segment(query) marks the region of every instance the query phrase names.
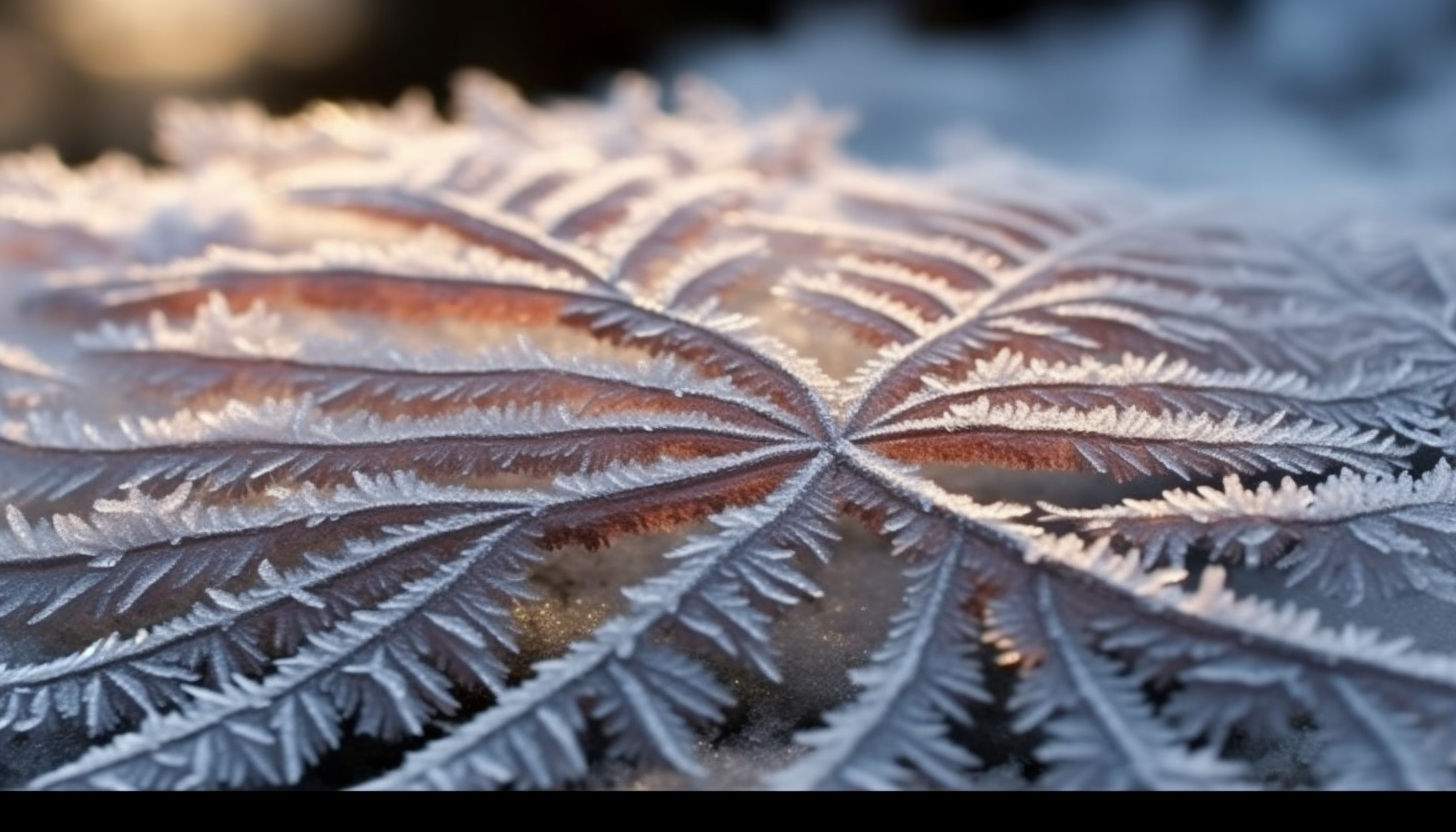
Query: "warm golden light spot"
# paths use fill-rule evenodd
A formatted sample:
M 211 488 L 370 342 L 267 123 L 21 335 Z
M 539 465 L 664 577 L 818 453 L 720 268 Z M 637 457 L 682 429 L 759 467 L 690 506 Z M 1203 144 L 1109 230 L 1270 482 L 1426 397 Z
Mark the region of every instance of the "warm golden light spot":
M 266 6 L 250 0 L 51 0 L 40 6 L 44 18 L 71 59 L 93 74 L 118 80 L 172 83 L 202 81 L 224 76 L 240 69 L 261 47 L 266 29 Z
M 47 0 L 31 5 L 44 26 L 50 30 L 67 56 L 88 72 L 111 80 L 168 85 L 201 83 L 231 76 L 261 59 L 295 68 L 313 66 L 335 58 L 356 40 L 363 18 L 357 0 Z

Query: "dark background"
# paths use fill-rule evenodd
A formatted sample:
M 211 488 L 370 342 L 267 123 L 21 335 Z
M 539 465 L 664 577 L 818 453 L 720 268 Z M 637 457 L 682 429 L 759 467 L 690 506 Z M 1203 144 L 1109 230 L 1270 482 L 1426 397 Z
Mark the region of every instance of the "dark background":
M 772 0 L 533 0 L 500 4 L 475 0 L 338 0 L 325 5 L 348 12 L 349 36 L 318 63 L 278 62 L 262 54 L 242 62 L 232 71 L 208 77 L 183 79 L 109 78 L 88 70 L 47 10 L 72 5 L 83 11 L 88 2 L 145 5 L 152 0 L 0 0 L 0 150 L 49 143 L 71 161 L 85 160 L 110 147 L 148 155 L 150 108 L 165 95 L 255 99 L 274 112 L 289 112 L 316 98 L 387 101 L 411 86 L 424 86 L 443 98 L 451 73 L 464 66 L 485 67 L 513 82 L 533 97 L 589 93 L 617 69 L 653 67 L 658 54 L 682 39 L 742 34 L 772 36 L 792 6 Z M 1003 34 L 1010 37 L 1030 20 L 1051 11 L 1097 17 L 1137 3 L 1067 0 L 955 2 L 951 0 L 900 0 L 896 12 L 912 32 Z M 1246 3 L 1190 1 L 1206 14 L 1213 27 L 1236 26 Z
M 859 116 L 845 143 L 848 153 L 881 165 L 918 165 L 977 152 L 976 147 L 1010 148 L 1042 160 L 1174 189 L 1220 189 L 1326 199 L 1356 191 L 1456 217 L 1456 0 L 854 0 L 513 0 L 0 0 L 0 153 L 49 144 L 75 164 L 113 148 L 152 160 L 152 112 L 163 97 L 256 101 L 275 114 L 289 113 L 316 99 L 389 102 L 410 88 L 424 87 L 444 104 L 452 75 L 466 66 L 486 69 L 517 85 L 533 100 L 599 94 L 615 72 L 635 68 L 667 81 L 689 72 L 721 85 L 750 111 L 770 110 L 807 91 L 829 108 Z

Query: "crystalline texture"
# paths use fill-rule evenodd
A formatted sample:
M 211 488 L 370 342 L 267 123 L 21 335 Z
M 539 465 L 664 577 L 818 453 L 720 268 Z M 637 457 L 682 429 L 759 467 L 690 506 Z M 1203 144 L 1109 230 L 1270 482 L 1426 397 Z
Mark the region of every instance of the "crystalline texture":
M 758 784 L 790 788 L 965 787 L 1000 749 L 977 730 L 1024 733 L 1042 786 L 1178 788 L 1248 784 L 1249 742 L 1314 732 L 1314 776 L 1327 785 L 1450 786 L 1456 662 L 1392 634 L 1320 622 L 1331 607 L 1409 592 L 1453 600 L 1451 467 L 1451 358 L 1439 266 L 1415 240 L 1353 257 L 1342 229 L 1306 235 L 1255 213 L 1210 209 L 1010 163 L 950 181 L 864 169 L 835 152 L 840 121 L 807 108 L 750 120 L 702 85 L 685 85 L 668 113 L 647 81 L 626 78 L 605 104 L 532 109 L 495 80 L 467 76 L 449 122 L 412 97 L 393 109 L 323 106 L 277 121 L 248 108 L 169 107 L 162 141 L 176 168 L 155 174 L 114 159 L 73 173 L 43 154 L 0 162 L 0 258 L 11 337 L 0 348 L 0 661 L 0 734 L 107 738 L 74 760 L 24 759 L 7 777 L 42 788 L 207 788 L 294 784 L 357 735 L 395 743 L 440 734 L 366 785 L 378 788 L 550 787 L 671 771 L 688 782 L 735 776 L 735 755 L 752 754 Z M 882 645 L 838 670 L 850 692 L 784 747 L 771 747 L 766 686 L 793 683 L 833 608 L 890 595 L 900 609 L 852 628 Z M 622 564 L 618 603 L 557 621 L 557 643 L 531 628 L 546 560 Z M 1226 588 L 1270 565 L 1289 567 L 1290 600 L 1253 597 Z M 1013 501 L 1010 472 L 1045 486 L 1040 511 Z M 901 584 L 875 584 L 867 562 L 902 559 Z M 653 536 L 667 547 L 647 576 L 629 579 Z M 1234 563 L 1184 571 L 1208 553 Z

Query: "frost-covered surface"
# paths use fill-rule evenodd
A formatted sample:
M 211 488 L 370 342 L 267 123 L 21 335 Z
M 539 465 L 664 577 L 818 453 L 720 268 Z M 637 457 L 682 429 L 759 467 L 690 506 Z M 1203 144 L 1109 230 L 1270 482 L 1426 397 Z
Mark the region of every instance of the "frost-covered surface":
M 149 173 L 119 159 L 71 172 L 41 154 L 0 163 L 0 256 L 8 333 L 0 353 L 0 726 L 5 784 L 61 788 L 213 788 L 337 782 L 380 789 L 725 784 L 809 789 L 1031 785 L 1065 788 L 1195 788 L 1258 784 L 1413 788 L 1453 786 L 1456 657 L 1382 605 L 1418 599 L 1449 623 L 1453 596 L 1451 247 L 1438 233 L 1184 201 L 998 158 L 939 172 L 889 175 L 844 159 L 834 147 L 843 121 L 807 107 L 746 119 L 719 91 L 689 84 L 669 114 L 643 79 L 624 79 L 607 102 L 532 109 L 496 80 L 466 77 L 450 121 L 411 98 L 392 109 L 320 107 L 276 122 L 249 108 L 172 107 L 162 121 L 171 170 Z M 1271 765 L 1270 746 L 1308 749 L 1305 769 Z M 1035 506 L 1014 501 L 1017 481 L 1058 496 Z M 1365 625 L 1323 623 L 1354 605 Z

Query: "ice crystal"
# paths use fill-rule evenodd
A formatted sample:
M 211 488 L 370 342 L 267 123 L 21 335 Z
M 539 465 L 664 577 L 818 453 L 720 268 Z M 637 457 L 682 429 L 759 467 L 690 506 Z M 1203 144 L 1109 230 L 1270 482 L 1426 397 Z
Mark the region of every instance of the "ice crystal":
M 381 788 L 552 787 L 641 777 L 799 788 L 968 787 L 993 763 L 1044 787 L 1183 788 L 1257 783 L 1262 745 L 1301 739 L 1316 751 L 1307 776 L 1326 786 L 1450 787 L 1456 665 L 1433 641 L 1320 619 L 1394 596 L 1453 600 L 1450 297 L 1439 239 L 1164 197 L 1003 160 L 922 175 L 867 170 L 835 152 L 841 121 L 807 106 L 753 119 L 703 85 L 685 84 L 668 112 L 644 80 L 625 79 L 605 104 L 530 107 L 497 81 L 468 76 L 450 121 L 413 96 L 392 109 L 323 105 L 278 121 L 247 107 L 172 106 L 161 115 L 165 173 L 113 159 L 73 173 L 42 153 L 0 163 L 0 244 L 8 344 L 0 345 L 0 660 L 0 719 L 12 782 L 41 787 L 241 787 L 297 783 L 368 736 L 388 749 L 360 785 Z

